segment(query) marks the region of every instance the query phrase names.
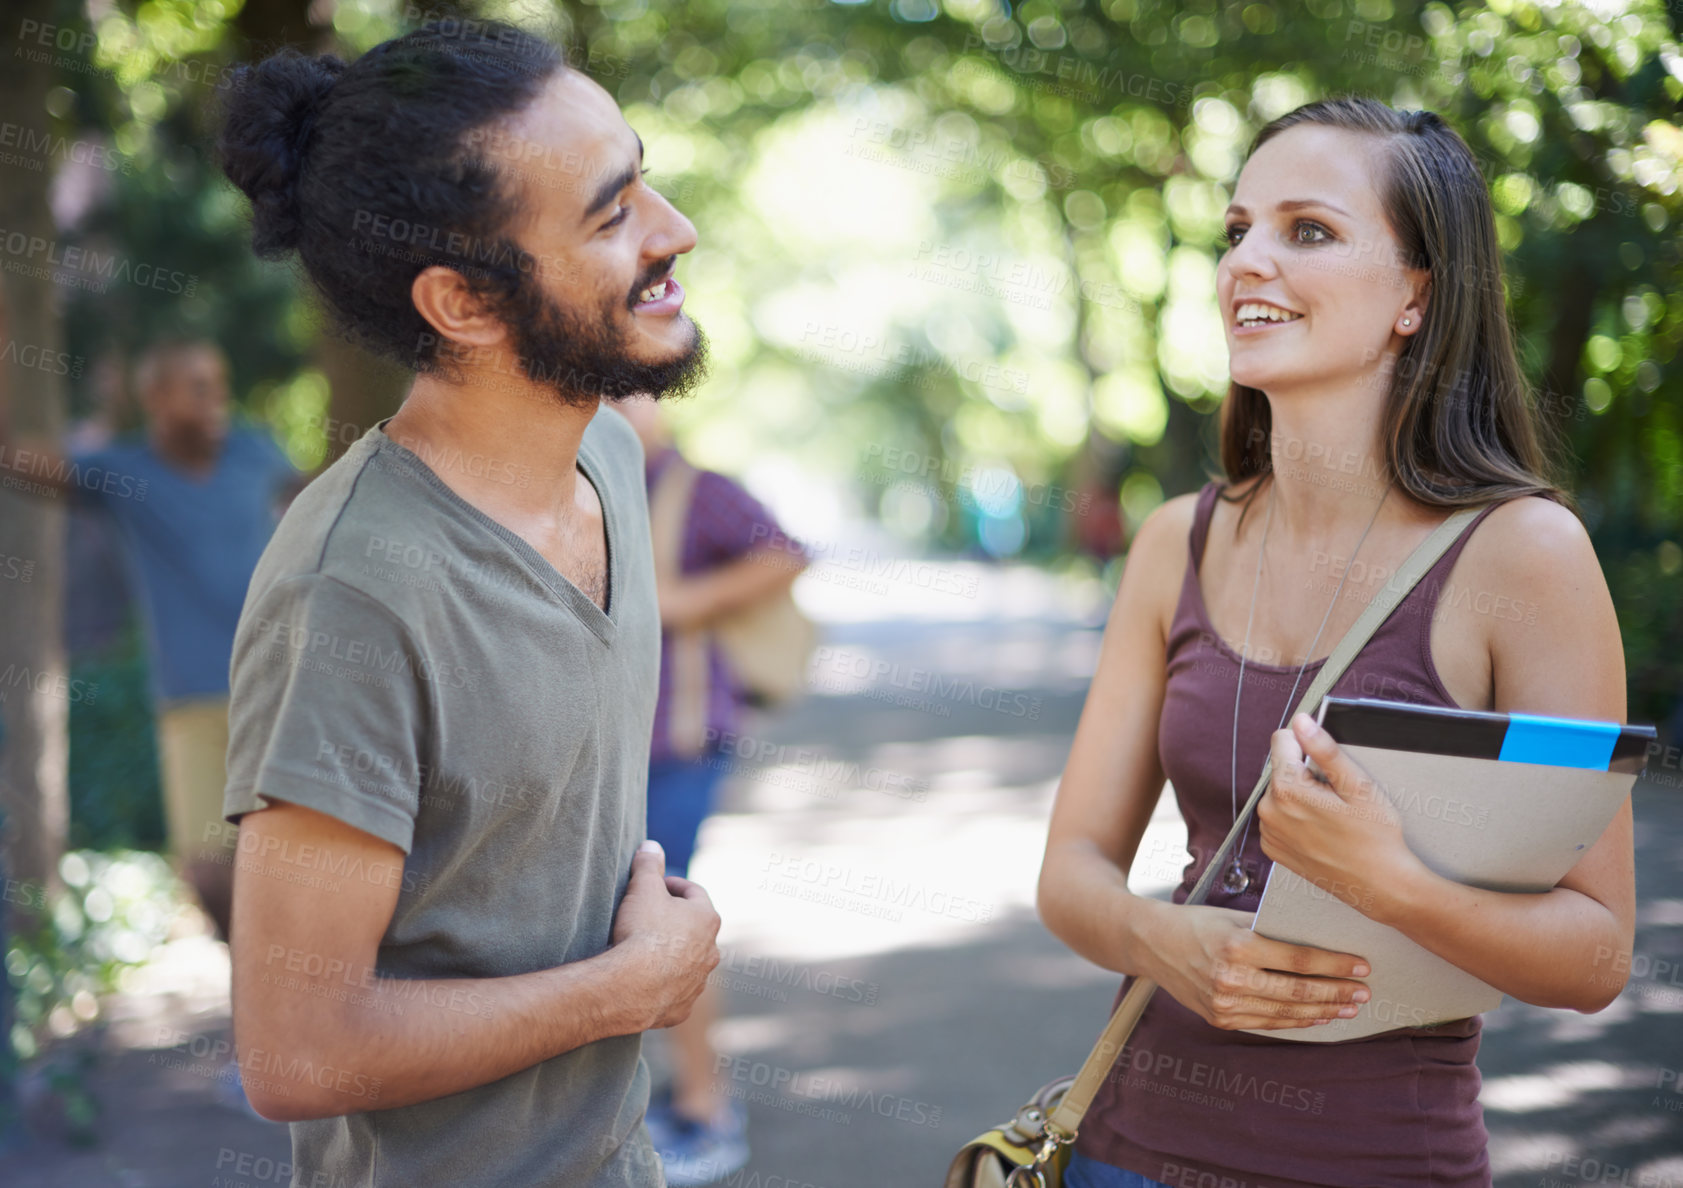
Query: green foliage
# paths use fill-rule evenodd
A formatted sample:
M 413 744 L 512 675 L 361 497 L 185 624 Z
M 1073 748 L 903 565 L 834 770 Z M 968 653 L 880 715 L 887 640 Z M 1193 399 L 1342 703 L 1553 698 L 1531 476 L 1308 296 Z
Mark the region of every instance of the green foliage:
M 155 732 L 144 646 L 138 626 L 131 626 L 105 655 L 76 659 L 71 675 L 73 686 L 97 691 L 97 696 L 79 698 L 71 703 L 69 744 L 70 846 L 89 849 L 161 849 L 165 836 Z
M 143 964 L 167 937 L 181 905 L 179 885 L 166 860 L 151 851 L 68 851 L 58 865 L 65 888 L 36 916 L 35 923 L 10 937 L 5 966 L 17 999 L 11 1043 L 23 1060 L 35 1057 L 52 1036 L 66 1036 L 98 1018 L 98 997 L 116 989 L 123 969 Z
M 168 935 L 181 903 L 179 885 L 164 859 L 153 853 L 130 851 L 70 851 L 58 864 L 65 889 L 42 906 L 45 896 L 30 888 L 28 907 L 43 907 L 32 923 L 8 938 L 4 968 L 16 1000 L 8 1045 L 12 1057 L 26 1063 L 42 1058 L 53 1040 L 66 1038 L 99 1018 L 99 998 L 118 988 L 123 971 L 144 963 Z M 96 1104 L 84 1086 L 86 1068 L 75 1059 L 52 1063 L 48 1071 L 49 1086 L 62 1100 L 73 1141 L 93 1143 Z
M 1626 651 L 1631 720 L 1668 725 L 1673 739 L 1683 738 L 1683 705 L 1676 699 L 1683 688 L 1683 550 L 1675 540 L 1664 540 L 1656 547 L 1601 545 L 1601 554 L 1615 558 L 1603 564 L 1614 597 Z
M 1386 0 L 1314 0 L 1292 5 L 1144 0 L 867 0 L 698 0 L 678 6 L 619 0 L 554 5 L 510 0 L 474 10 L 523 20 L 567 40 L 570 61 L 611 90 L 646 144 L 654 181 L 698 224 L 701 246 L 682 265 L 691 308 L 714 342 L 714 377 L 676 416 L 686 447 L 703 463 L 742 473 L 775 461 L 838 488 L 920 541 L 960 549 L 977 543 L 977 474 L 1115 492 L 1130 480 L 1129 522 L 1151 509 L 1145 491 L 1188 491 L 1212 465 L 1210 425 L 1227 381 L 1213 282 L 1219 221 L 1251 137 L 1268 120 L 1312 98 L 1350 90 L 1442 113 L 1471 143 L 1494 197 L 1522 354 L 1604 560 L 1629 637 L 1634 713 L 1657 714 L 1677 692 L 1677 678 L 1643 659 L 1683 578 L 1626 559 L 1654 555 L 1682 523 L 1683 269 L 1677 228 L 1683 216 L 1683 65 L 1676 5 Z M 165 319 L 188 318 L 229 345 L 242 398 L 280 423 L 294 457 L 311 458 L 321 395 L 307 358 L 318 333 L 290 273 L 251 261 L 239 208 L 208 164 L 209 85 L 229 63 L 272 48 L 252 45 L 232 4 L 121 0 L 100 24 L 96 61 L 114 75 L 77 79 L 66 118 L 130 154 L 88 230 L 197 278 L 194 295 L 162 299 L 132 287 L 72 301 L 71 344 L 82 355 L 141 340 Z M 351 57 L 433 10 L 392 0 L 340 0 L 331 17 L 341 52 Z M 1004 515 L 1028 555 L 1047 558 L 1069 547 L 1068 525 L 1023 499 Z M 916 476 L 886 467 L 888 450 L 918 459 Z M 302 0 L 288 28 L 310 28 Z

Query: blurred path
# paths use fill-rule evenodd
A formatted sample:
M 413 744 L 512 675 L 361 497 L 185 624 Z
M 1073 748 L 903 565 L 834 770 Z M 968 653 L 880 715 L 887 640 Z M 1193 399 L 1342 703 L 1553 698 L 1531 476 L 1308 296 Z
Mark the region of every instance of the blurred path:
M 1104 607 L 1097 589 L 1069 592 L 1040 574 L 986 570 L 972 599 L 901 590 L 873 599 L 835 590 L 801 592 L 832 619 L 816 670 L 818 693 L 742 750 L 763 760 L 738 759 L 725 813 L 708 823 L 696 870 L 726 915 L 724 979 L 733 997 L 720 1045 L 735 1057 L 724 1070 L 750 1105 L 754 1169 L 764 1185 L 936 1185 L 956 1146 L 1007 1116 L 1040 1084 L 1075 1069 L 1104 1021 L 1118 980 L 1068 953 L 1037 924 L 1032 900 L 1050 804 L 1096 656 Z M 1673 763 L 1670 784 L 1637 789 L 1640 924 L 1630 987 L 1609 1009 L 1594 1017 L 1509 1003 L 1488 1017 L 1480 1059 L 1498 1188 L 1615 1183 L 1630 1188 L 1683 1188 L 1683 792 Z M 1166 895 L 1184 864 L 1184 828 L 1165 797 L 1133 871 L 1136 890 Z
M 823 567 L 802 582 L 801 597 L 826 623 L 811 696 L 791 712 L 731 740 L 723 811 L 707 823 L 694 869 L 726 917 L 718 982 L 727 996 L 723 1074 L 749 1106 L 753 1162 L 726 1182 L 740 1188 L 920 1188 L 937 1184 L 955 1147 L 1008 1114 L 1039 1084 L 1075 1068 L 1106 1014 L 1117 980 L 1071 955 L 1041 929 L 1031 906 L 1047 813 L 1097 651 L 1103 594 L 1028 571 L 953 565 L 876 577 Z M 1588 1184 L 1683 1188 L 1683 789 L 1676 785 L 1638 789 L 1639 887 L 1644 905 L 1631 987 L 1609 1010 L 1593 1018 L 1508 1004 L 1488 1018 L 1481 1061 L 1498 1188 Z M 285 1186 L 283 1131 L 216 1107 L 202 1061 L 171 1027 L 225 1039 L 225 1010 L 183 1002 L 111 1043 L 98 1082 L 106 1107 L 105 1143 L 95 1152 L 37 1151 L 6 1184 L 206 1188 Z M 1179 877 L 1184 832 L 1166 800 L 1143 846 L 1134 885 L 1160 895 Z M 171 1038 L 180 1068 L 145 1048 Z M 665 1055 L 658 1036 L 648 1046 L 657 1077 Z

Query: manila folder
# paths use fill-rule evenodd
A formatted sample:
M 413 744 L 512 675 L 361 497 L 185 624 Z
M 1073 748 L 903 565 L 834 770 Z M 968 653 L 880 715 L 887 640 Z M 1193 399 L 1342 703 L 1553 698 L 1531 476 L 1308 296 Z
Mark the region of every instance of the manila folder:
M 1430 869 L 1451 880 L 1490 890 L 1537 893 L 1551 889 L 1601 835 L 1633 788 L 1635 774 L 1347 745 L 1343 750 L 1377 780 L 1400 815 L 1407 844 Z M 1276 1038 L 1310 1042 L 1353 1040 L 1404 1027 L 1429 1027 L 1495 1009 L 1503 994 L 1389 927 L 1375 922 L 1344 901 L 1361 893 L 1349 888 L 1319 886 L 1277 863 L 1271 869 L 1252 928 L 1272 939 L 1358 955 L 1368 960 L 1370 999 L 1355 1017 L 1308 1028 L 1247 1031 Z M 1363 812 L 1359 798 L 1349 811 Z

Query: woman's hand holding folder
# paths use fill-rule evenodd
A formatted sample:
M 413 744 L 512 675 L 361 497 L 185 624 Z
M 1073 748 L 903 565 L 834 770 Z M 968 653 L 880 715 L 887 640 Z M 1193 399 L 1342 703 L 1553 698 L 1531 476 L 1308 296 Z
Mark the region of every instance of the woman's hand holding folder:
M 1356 1003 L 1366 1001 L 1370 993 L 1360 980 L 1370 971 L 1362 957 L 1268 939 L 1250 930 L 1253 914 L 1220 907 L 1161 904 L 1166 910 L 1154 913 L 1150 949 L 1154 959 L 1145 974 L 1185 1007 L 1220 1029 L 1266 1028 L 1271 1030 L 1305 1028 L 1356 1015 Z
M 1382 786 L 1357 763 L 1307 714 L 1301 713 L 1271 738 L 1272 782 L 1256 811 L 1263 851 L 1272 861 L 1282 864 L 1318 888 L 1373 919 L 1384 922 L 1396 888 L 1405 886 L 1422 865 L 1405 842 L 1401 819 Z

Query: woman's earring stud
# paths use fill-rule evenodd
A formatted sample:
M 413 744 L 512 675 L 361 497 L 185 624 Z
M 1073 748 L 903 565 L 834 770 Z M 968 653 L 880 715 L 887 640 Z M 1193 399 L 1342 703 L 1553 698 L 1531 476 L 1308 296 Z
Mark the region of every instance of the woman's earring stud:
M 1405 328 L 1411 326 L 1411 319 L 1406 318 L 1402 320 L 1402 324 Z

